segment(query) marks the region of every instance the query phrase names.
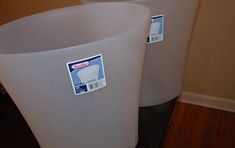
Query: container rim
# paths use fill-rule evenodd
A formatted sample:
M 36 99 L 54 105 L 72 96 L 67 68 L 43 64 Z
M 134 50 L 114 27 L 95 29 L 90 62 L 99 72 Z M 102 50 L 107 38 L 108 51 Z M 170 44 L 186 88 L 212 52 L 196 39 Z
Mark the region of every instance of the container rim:
M 51 10 L 39 13 L 38 13 L 28 16 L 18 19 L 2 25 L 0 25 L 0 37 L 1 35 L 1 30 L 2 30 L 6 27 L 10 26 L 23 21 L 32 19 L 36 17 L 42 16 L 48 13 L 57 13 L 60 11 L 64 11 L 72 9 L 92 9 L 92 7 L 97 7 L 101 6 L 108 7 L 124 7 L 128 8 L 129 7 L 133 9 L 138 9 L 139 11 L 146 18 L 141 18 L 133 27 L 129 27 L 128 30 L 124 31 L 121 31 L 113 35 L 109 35 L 100 39 L 75 45 L 67 46 L 59 48 L 43 49 L 33 49 L 35 51 L 30 51 L 31 49 L 30 49 L 23 49 L 28 51 L 26 51 L 20 52 L 22 51 L 17 52 L 17 49 L 11 49 L 11 51 L 7 51 L 1 50 L 2 46 L 1 48 L 0 46 L 0 55 L 22 54 L 28 54 L 32 53 L 56 51 L 59 50 L 71 48 L 78 47 L 93 43 L 99 42 L 104 40 L 108 40 L 112 38 L 119 37 L 117 36 L 123 35 L 131 31 L 132 31 L 140 25 L 141 25 L 149 19 L 148 17 L 150 17 L 150 10 L 146 7 L 138 4 L 122 2 L 102 2 L 98 3 L 95 3 L 82 5 L 78 5 L 61 8 Z

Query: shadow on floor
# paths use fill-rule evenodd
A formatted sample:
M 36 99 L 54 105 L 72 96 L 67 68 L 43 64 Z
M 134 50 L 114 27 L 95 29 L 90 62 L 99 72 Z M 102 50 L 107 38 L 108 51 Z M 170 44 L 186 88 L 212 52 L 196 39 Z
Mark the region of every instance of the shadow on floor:
M 2 90 L 0 90 L 0 139 L 0 148 L 40 148 L 35 138 L 27 124 L 23 117 L 15 105 L 12 100 L 6 92 Z
M 136 148 L 159 148 L 160 146 L 161 140 L 163 136 L 165 130 L 167 126 L 173 110 L 176 103 L 177 98 L 174 99 L 168 102 L 162 104 L 149 107 L 140 107 L 139 112 L 139 139 L 138 144 Z

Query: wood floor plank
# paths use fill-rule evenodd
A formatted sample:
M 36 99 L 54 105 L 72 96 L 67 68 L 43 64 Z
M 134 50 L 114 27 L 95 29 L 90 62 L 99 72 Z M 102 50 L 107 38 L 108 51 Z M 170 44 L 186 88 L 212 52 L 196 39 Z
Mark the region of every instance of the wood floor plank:
M 195 105 L 188 104 L 180 102 L 177 102 L 176 106 L 174 110 L 163 139 L 161 146 L 163 148 L 235 148 L 235 113 L 212 109 Z

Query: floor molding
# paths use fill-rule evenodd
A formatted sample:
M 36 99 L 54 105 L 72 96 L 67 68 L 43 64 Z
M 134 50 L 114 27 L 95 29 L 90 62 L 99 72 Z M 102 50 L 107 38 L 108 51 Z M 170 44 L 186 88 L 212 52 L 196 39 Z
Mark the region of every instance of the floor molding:
M 207 107 L 212 108 L 218 109 L 226 111 L 235 112 L 235 100 L 234 100 L 223 98 L 216 97 L 204 95 L 194 93 L 183 91 L 181 94 L 180 98 L 179 96 L 179 101 L 192 104 L 203 106 Z

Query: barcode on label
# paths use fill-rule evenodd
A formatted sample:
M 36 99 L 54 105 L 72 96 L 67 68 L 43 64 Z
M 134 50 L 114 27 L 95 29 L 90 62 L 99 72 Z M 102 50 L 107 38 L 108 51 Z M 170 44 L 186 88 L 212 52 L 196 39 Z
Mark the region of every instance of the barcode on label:
M 154 36 L 156 37 L 151 37 L 151 41 L 155 41 L 158 40 L 158 36 Z
M 98 82 L 94 82 L 96 83 L 89 84 L 89 90 L 91 90 L 95 89 L 99 87 L 99 83 Z

